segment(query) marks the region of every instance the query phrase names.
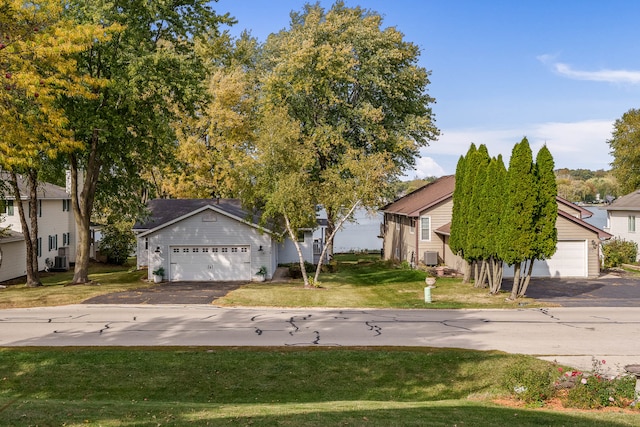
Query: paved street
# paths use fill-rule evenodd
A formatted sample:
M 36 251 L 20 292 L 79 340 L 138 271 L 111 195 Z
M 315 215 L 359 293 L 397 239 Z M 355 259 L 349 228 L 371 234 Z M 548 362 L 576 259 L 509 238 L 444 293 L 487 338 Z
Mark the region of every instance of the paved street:
M 419 346 L 452 347 L 529 354 L 584 369 L 591 368 L 592 357 L 607 361 L 607 367 L 620 370 L 625 364 L 640 363 L 640 307 L 602 308 L 566 308 L 502 310 L 387 310 L 263 309 L 222 308 L 209 305 L 72 305 L 60 307 L 0 310 L 0 346 L 317 346 Z

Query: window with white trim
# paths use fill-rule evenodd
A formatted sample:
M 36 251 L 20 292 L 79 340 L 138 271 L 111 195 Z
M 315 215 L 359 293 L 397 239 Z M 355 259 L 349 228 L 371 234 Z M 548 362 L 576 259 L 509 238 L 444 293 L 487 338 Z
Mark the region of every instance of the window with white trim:
M 430 221 L 430 217 L 420 217 L 420 239 L 423 241 L 430 241 L 431 239 L 431 232 L 430 234 L 431 228 Z
M 631 232 L 635 232 L 636 230 L 636 228 L 635 215 L 629 215 L 628 218 L 628 231 Z

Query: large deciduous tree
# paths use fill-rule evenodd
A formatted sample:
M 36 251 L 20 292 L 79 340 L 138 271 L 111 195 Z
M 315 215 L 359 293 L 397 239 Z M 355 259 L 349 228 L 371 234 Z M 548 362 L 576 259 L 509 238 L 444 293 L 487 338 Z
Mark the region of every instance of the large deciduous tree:
M 630 193 L 640 187 L 640 109 L 631 109 L 615 122 L 611 138 L 607 141 L 611 148 L 611 153 L 614 159 L 611 165 L 614 174 L 620 186 L 620 190 L 622 194 Z
M 77 58 L 79 68 L 89 76 L 106 80 L 107 84 L 98 91 L 96 99 L 87 101 L 68 99 L 65 106 L 76 140 L 82 143 L 82 147 L 69 155 L 71 174 L 72 203 L 78 231 L 78 244 L 73 283 L 88 283 L 88 271 L 90 240 L 89 228 L 92 217 L 104 212 L 109 212 L 120 218 L 133 217 L 142 210 L 144 198 L 150 187 L 145 173 L 156 166 L 171 162 L 176 136 L 172 124 L 178 110 L 190 112 L 202 89 L 204 69 L 194 48 L 195 40 L 206 37 L 216 38 L 219 23 L 230 21 L 227 16 L 220 17 L 212 10 L 210 2 L 203 0 L 190 0 L 142 2 L 96 0 L 92 2 L 74 0 L 67 12 L 82 22 L 120 25 L 120 29 L 111 40 L 97 43 L 88 51 Z
M 203 63 L 206 71 L 205 90 L 196 104 L 196 114 L 181 110 L 176 121 L 177 139 L 176 163 L 167 166 L 163 172 L 160 194 L 172 197 L 237 197 L 241 189 L 243 171 L 248 167 L 255 146 L 257 117 L 256 112 L 258 86 L 255 72 L 258 49 L 257 41 L 245 33 L 235 41 L 226 32 L 213 40 L 207 39 L 196 42 L 196 51 Z
M 67 126 L 68 122 L 65 113 L 58 103 L 61 96 L 76 100 L 95 98 L 95 92 L 101 85 L 100 79 L 78 73 L 73 55 L 86 50 L 94 43 L 107 40 L 113 27 L 104 27 L 88 23 L 81 24 L 65 14 L 69 5 L 64 1 L 48 0 L 27 1 L 14 0 L 3 2 L 0 8 L 0 65 L 2 84 L 0 92 L 0 167 L 7 171 L 12 192 L 17 203 L 27 251 L 26 272 L 28 286 L 40 285 L 38 274 L 38 256 L 37 189 L 40 171 L 45 163 L 77 148 L 77 144 Z M 29 214 L 24 212 L 18 181 L 24 181 L 28 189 Z
M 299 136 L 289 149 L 297 150 L 299 146 L 307 146 L 310 164 L 304 172 L 308 177 L 307 189 L 314 194 L 314 201 L 325 208 L 328 218 L 328 251 L 332 251 L 332 237 L 340 222 L 351 217 L 356 202 L 364 207 L 374 208 L 381 203 L 386 191 L 385 186 L 414 164 L 419 149 L 438 136 L 430 106 L 434 101 L 426 92 L 429 74 L 425 69 L 417 65 L 419 50 L 415 44 L 405 41 L 403 35 L 394 27 L 382 28 L 382 16 L 359 7 L 348 8 L 339 0 L 327 11 L 318 4 L 305 6 L 302 12 L 292 12 L 290 27 L 268 37 L 262 52 L 261 95 L 267 102 L 284 111 L 299 130 Z M 352 162 L 364 163 L 377 158 L 381 159 L 383 168 L 389 171 L 385 181 L 373 180 L 369 184 L 380 183 L 370 194 L 375 193 L 376 197 L 351 197 L 341 201 L 338 193 L 363 177 L 356 178 L 355 168 L 343 166 Z

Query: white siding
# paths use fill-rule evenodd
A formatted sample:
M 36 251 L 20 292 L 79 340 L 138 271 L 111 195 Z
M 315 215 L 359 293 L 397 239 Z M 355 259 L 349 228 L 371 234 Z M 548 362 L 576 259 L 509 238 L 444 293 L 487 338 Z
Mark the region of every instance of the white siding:
M 41 207 L 41 215 L 38 215 L 38 235 L 42 243 L 38 264 L 40 270 L 45 269 L 47 257 L 52 260 L 59 254 L 58 249 L 66 247 L 68 262 L 75 262 L 76 248 L 76 241 L 75 222 L 72 210 L 67 211 L 63 211 L 63 203 L 62 199 L 40 199 Z M 10 227 L 12 231 L 23 232 L 18 211 L 18 202 L 14 201 L 14 214 L 10 216 L 8 215 L 2 215 L 5 220 L 2 224 L 3 227 Z M 26 251 L 24 242 L 16 243 L 22 245 L 21 252 L 24 258 L 19 262 L 21 269 L 20 273 L 8 279 L 25 275 L 24 266 L 26 262 Z M 0 276 L 3 277 L 14 273 L 4 273 L 7 267 L 4 262 L 0 269 Z M 51 236 L 53 241 L 57 241 L 57 248 L 55 245 L 49 251 L 49 236 Z M 69 233 L 70 242 L 64 245 L 65 233 Z M 26 201 L 22 201 L 23 207 L 27 213 L 29 203 Z M 27 223 L 31 220 L 27 216 Z
M 299 257 L 294 243 L 287 237 L 284 241 L 278 244 L 278 251 L 277 256 L 279 264 L 285 264 L 299 262 Z M 305 261 L 313 263 L 314 259 L 313 250 L 313 236 L 311 231 L 304 231 L 304 241 L 298 242 L 304 257 Z
M 211 211 L 204 211 L 152 233 L 148 234 L 149 242 L 148 260 L 147 264 L 149 277 L 152 277 L 152 272 L 160 266 L 164 267 L 166 274 L 170 273 L 170 247 L 185 245 L 203 246 L 208 245 L 214 246 L 227 245 L 248 245 L 251 249 L 251 270 L 254 275 L 263 266 L 267 266 L 267 278 L 271 278 L 276 266 L 274 260 L 272 242 L 270 235 L 263 233 L 256 228 L 220 213 L 215 213 L 215 221 L 204 220 L 212 218 Z M 144 248 L 144 236 L 138 238 L 138 249 Z M 139 256 L 138 264 L 144 265 L 144 261 Z M 155 251 L 159 246 L 160 252 Z
M 12 279 L 26 275 L 26 251 L 24 241 L 19 241 L 15 242 L 0 244 L 0 248 L 2 251 L 2 260 L 0 266 L 0 282 Z
M 640 247 L 640 211 L 608 211 L 608 229 L 607 231 L 615 237 L 623 240 L 636 242 Z M 635 216 L 635 231 L 629 231 L 629 216 Z M 640 260 L 640 252 L 636 260 L 636 261 Z

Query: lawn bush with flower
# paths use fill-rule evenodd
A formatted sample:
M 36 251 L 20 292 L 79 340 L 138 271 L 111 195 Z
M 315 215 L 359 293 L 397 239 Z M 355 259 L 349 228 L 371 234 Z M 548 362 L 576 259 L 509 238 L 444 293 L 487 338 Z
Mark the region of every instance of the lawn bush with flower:
M 606 375 L 603 371 L 603 365 L 606 364 L 606 360 L 601 360 L 593 359 L 593 368 L 591 373 L 585 373 L 574 371 L 569 371 L 564 375 L 575 379 L 572 387 L 567 388 L 565 403 L 568 407 L 587 409 L 597 409 L 607 407 L 627 407 L 633 402 L 635 389 L 635 377 L 628 375 Z
M 593 359 L 593 369 L 588 373 L 576 370 L 566 370 L 558 366 L 537 364 L 533 366 L 523 358 L 521 363 L 514 364 L 511 369 L 507 371 L 503 380 L 503 384 L 514 397 L 532 406 L 543 406 L 546 402 L 555 397 L 560 399 L 565 407 L 588 409 L 598 409 L 606 407 L 627 407 L 633 402 L 635 391 L 635 378 L 629 375 L 605 375 L 603 367 L 607 361 Z

